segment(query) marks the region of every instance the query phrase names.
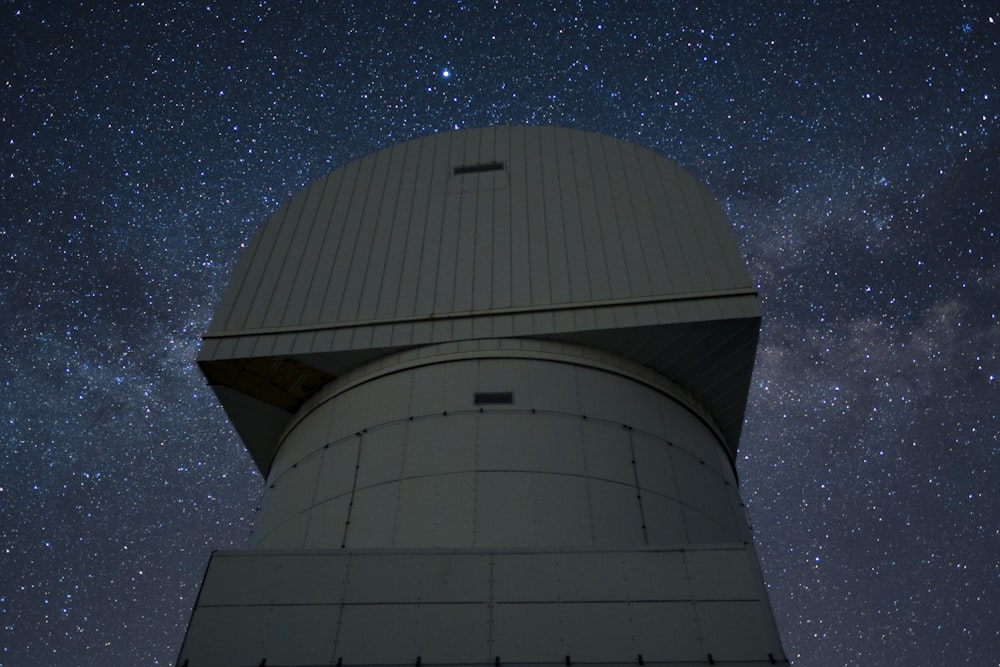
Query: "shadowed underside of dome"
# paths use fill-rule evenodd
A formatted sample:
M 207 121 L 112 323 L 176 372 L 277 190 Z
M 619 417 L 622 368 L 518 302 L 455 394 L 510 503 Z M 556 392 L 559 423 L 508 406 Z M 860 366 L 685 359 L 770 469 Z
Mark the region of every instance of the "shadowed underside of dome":
M 724 217 L 705 188 L 672 162 L 634 144 L 586 132 L 549 127 L 492 127 L 430 136 L 373 153 L 315 181 L 272 215 L 258 232 L 240 262 L 203 343 L 198 361 L 259 466 L 266 471 L 279 433 L 291 414 L 324 384 L 378 357 L 411 347 L 477 339 L 537 338 L 571 343 L 618 355 L 659 372 L 692 396 L 711 418 L 733 456 L 738 443 L 759 330 L 759 303 Z

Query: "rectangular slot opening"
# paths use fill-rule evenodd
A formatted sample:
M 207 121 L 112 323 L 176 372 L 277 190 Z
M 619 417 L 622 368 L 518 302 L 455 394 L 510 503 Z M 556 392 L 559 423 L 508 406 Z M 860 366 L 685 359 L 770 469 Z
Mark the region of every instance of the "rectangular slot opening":
M 474 396 L 474 402 L 476 405 L 495 404 L 513 404 L 513 392 L 476 392 Z
M 454 167 L 453 174 L 458 175 L 499 171 L 504 169 L 504 162 L 492 161 L 494 162 L 458 166 Z

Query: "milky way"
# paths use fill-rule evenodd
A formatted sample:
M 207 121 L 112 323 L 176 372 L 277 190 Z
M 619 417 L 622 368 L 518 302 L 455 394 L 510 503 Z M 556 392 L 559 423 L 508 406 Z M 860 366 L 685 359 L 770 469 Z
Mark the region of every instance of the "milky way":
M 709 187 L 725 210 L 759 289 L 765 320 L 737 468 L 783 641 L 795 665 L 993 665 L 1000 653 L 1000 499 L 996 477 L 1000 460 L 1000 239 L 1000 10 L 988 2 L 521 3 L 467 2 L 361 2 L 332 10 L 291 3 L 83 3 L 4 3 L 0 10 L 0 435 L 0 665 L 173 665 L 210 551 L 246 544 L 263 483 L 193 362 L 201 337 L 244 243 L 272 210 L 311 180 L 378 148 L 437 131 L 494 124 L 558 124 L 633 140 L 679 162 Z

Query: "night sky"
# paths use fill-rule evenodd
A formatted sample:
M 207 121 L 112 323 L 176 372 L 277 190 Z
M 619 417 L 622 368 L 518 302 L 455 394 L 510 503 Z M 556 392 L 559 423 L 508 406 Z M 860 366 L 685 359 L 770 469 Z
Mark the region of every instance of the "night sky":
M 724 208 L 759 290 L 765 319 L 737 467 L 784 645 L 795 665 L 987 665 L 1000 656 L 1000 128 L 1000 6 L 989 2 L 478 2 L 361 2 L 335 10 L 291 2 L 147 3 L 4 2 L 0 12 L 0 665 L 173 665 L 211 550 L 245 546 L 264 485 L 193 360 L 240 251 L 268 214 L 307 183 L 370 151 L 434 132 L 493 124 L 552 124 L 590 130 L 637 142 L 675 160 L 708 186 Z

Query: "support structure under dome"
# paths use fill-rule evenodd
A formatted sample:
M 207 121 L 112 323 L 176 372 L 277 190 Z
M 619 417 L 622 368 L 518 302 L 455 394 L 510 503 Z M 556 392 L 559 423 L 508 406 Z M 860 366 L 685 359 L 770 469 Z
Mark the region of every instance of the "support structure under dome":
M 243 257 L 206 336 L 198 361 L 267 482 L 251 548 L 213 555 L 178 662 L 183 665 L 270 665 L 769 664 L 786 663 L 752 543 L 733 467 L 761 321 L 757 299 L 724 218 L 706 190 L 672 162 L 633 144 L 589 133 L 549 127 L 494 127 L 435 135 L 392 147 L 360 159 L 309 185 L 265 222 Z

